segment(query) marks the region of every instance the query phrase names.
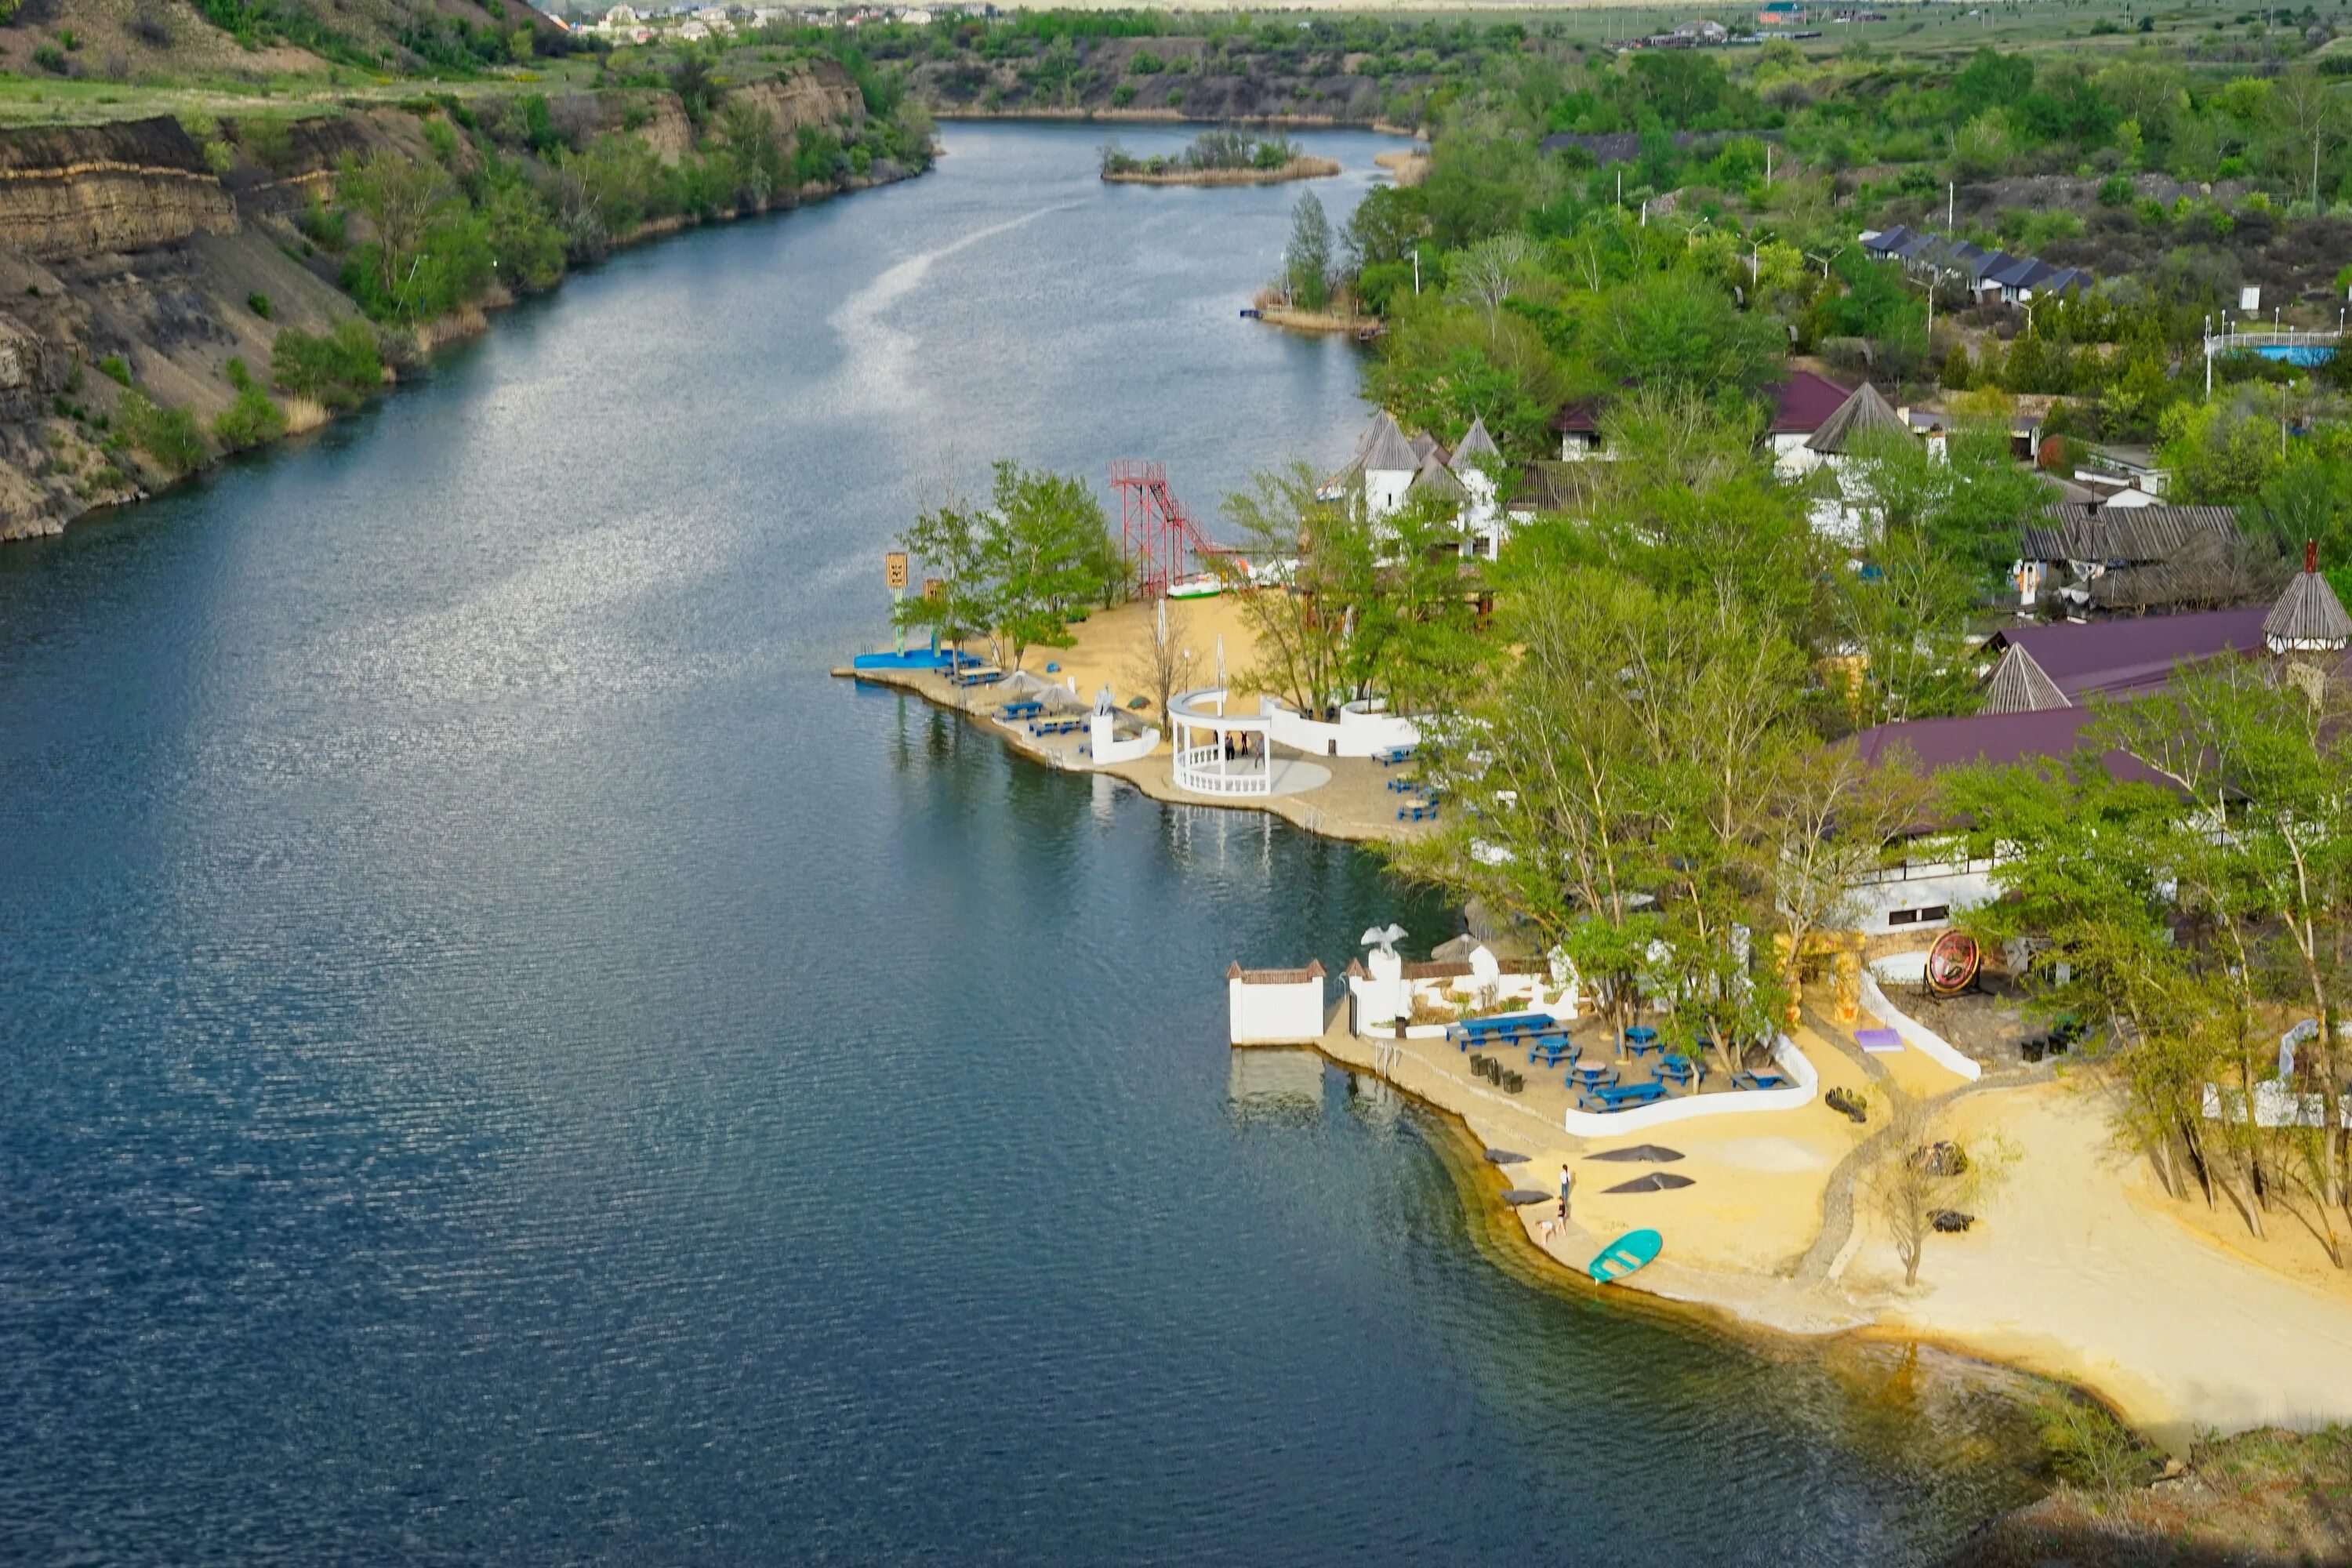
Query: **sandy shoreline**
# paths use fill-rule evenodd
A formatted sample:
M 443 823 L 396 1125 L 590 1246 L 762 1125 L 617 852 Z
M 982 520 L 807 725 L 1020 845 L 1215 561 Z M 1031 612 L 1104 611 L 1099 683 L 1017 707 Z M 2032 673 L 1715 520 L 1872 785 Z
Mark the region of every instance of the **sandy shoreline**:
M 2040 1069 L 1972 1086 L 1916 1053 L 1874 1058 L 1814 1012 L 1790 1036 L 1821 1074 L 1822 1091 L 1843 1085 L 1870 1094 L 1873 1121 L 1859 1128 L 1818 1100 L 1792 1110 L 1730 1114 L 1614 1140 L 1583 1140 L 1564 1131 L 1565 1089 L 1539 1071 L 1513 1097 L 1470 1075 L 1466 1058 L 1444 1041 L 1408 1041 L 1376 1067 L 1372 1044 L 1345 1031 L 1344 1007 L 1312 1047 L 1340 1067 L 1376 1076 L 1459 1124 L 1476 1149 L 1500 1147 L 1528 1157 L 1499 1172 L 1506 1184 L 1554 1190 L 1564 1161 L 1578 1173 L 1571 1223 L 1550 1226 L 1551 1204 L 1515 1210 L 1526 1247 L 1586 1289 L 1585 1266 L 1608 1238 L 1644 1225 L 1667 1237 L 1663 1258 L 1620 1286 L 1664 1309 L 1704 1311 L 1738 1329 L 1815 1340 L 1849 1335 L 1927 1344 L 2084 1389 L 2158 1443 L 2181 1453 L 2198 1432 L 2352 1421 L 2352 1279 L 2309 1258 L 2281 1215 L 2262 1245 L 2231 1237 L 2226 1219 L 2166 1195 L 2144 1164 L 2116 1150 L 2095 1072 Z M 1892 1242 L 1855 1188 L 1893 1087 L 1945 1105 L 1948 1126 L 1976 1147 L 2005 1149 L 2010 1168 L 1977 1205 L 1977 1226 L 1929 1243 L 1916 1289 L 1906 1289 Z M 905 690 L 991 729 L 1032 759 L 1073 771 L 1108 773 L 1168 804 L 1269 811 L 1313 833 L 1359 842 L 1391 840 L 1416 829 L 1394 821 L 1386 769 L 1336 758 L 1330 783 L 1307 795 L 1213 802 L 1175 791 L 1167 753 L 1097 771 L 1075 758 L 1076 742 L 1040 741 L 993 719 L 994 689 L 960 692 L 933 674 L 841 670 L 835 674 Z M 1142 624 L 1114 610 L 1089 623 L 1076 649 L 1048 650 L 1058 679 L 1079 694 L 1128 688 L 1119 662 Z M 1642 1140 L 1681 1149 L 1691 1188 L 1613 1196 L 1601 1191 L 1642 1168 L 1588 1162 L 1601 1149 Z M 1246 636 L 1231 604 L 1213 600 L 1186 607 L 1197 642 Z

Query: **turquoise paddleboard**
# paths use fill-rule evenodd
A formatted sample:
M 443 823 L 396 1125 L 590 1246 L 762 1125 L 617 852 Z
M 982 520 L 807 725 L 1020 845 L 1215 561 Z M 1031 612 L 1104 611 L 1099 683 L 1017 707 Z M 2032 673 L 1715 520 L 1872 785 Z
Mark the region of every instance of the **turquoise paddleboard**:
M 1643 1228 L 1624 1234 L 1603 1248 L 1589 1264 L 1589 1274 L 1597 1283 L 1608 1283 L 1626 1277 L 1656 1258 L 1662 1249 L 1663 1238 L 1658 1231 Z

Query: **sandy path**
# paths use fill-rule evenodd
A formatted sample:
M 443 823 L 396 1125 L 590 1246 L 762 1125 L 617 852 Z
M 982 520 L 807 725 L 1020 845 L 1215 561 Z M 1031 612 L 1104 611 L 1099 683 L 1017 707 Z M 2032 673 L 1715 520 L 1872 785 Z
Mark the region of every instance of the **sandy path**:
M 1997 1128 L 2019 1155 L 2002 1185 L 1982 1205 L 1984 1224 L 1975 1235 L 1930 1242 L 1916 1297 L 1889 1296 L 1883 1320 L 2091 1387 L 2114 1400 L 2132 1422 L 2168 1444 L 2183 1444 L 2198 1426 L 2235 1430 L 2268 1423 L 2297 1426 L 2352 1419 L 2352 1306 L 2223 1251 L 2165 1215 L 2135 1205 L 2126 1184 L 2148 1180 L 2113 1152 L 2098 1100 L 2061 1082 L 1964 1102 L 1960 1121 L 1975 1136 Z M 1845 1282 L 1899 1284 L 1900 1268 L 1884 1235 L 1870 1236 Z

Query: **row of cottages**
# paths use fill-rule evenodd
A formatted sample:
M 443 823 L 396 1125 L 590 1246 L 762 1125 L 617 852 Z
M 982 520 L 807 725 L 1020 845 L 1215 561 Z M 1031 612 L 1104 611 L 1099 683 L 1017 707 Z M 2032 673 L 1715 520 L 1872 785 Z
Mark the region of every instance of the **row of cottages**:
M 2089 748 L 2084 734 L 2095 715 L 2092 699 L 2128 700 L 2164 689 L 2180 668 L 2224 658 L 2264 659 L 2280 678 L 2352 680 L 2352 621 L 2307 547 L 2302 568 L 2268 606 L 2008 628 L 1990 639 L 1984 651 L 1991 659 L 1975 714 L 1885 723 L 1860 732 L 1853 741 L 1863 759 L 1876 766 L 1900 755 L 1929 775 L 1962 766 L 2074 759 Z M 1940 828 L 1922 828 L 1901 860 L 1881 870 L 1861 890 L 1865 932 L 1937 925 L 1994 895 L 1990 861 L 1958 859 Z M 2166 776 L 2140 757 L 2110 750 L 2100 760 L 2117 778 L 2166 785 Z
M 1916 231 L 1898 224 L 1885 231 L 1865 231 L 1858 238 L 1864 254 L 1874 259 L 1900 261 L 1907 271 L 1948 274 L 1967 279 L 1969 293 L 1981 303 L 2018 304 L 2088 290 L 2096 281 L 2087 270 L 2052 265 L 2034 258 L 2014 256 L 1998 249 L 1988 249 L 1930 231 Z
M 1498 500 L 1498 481 L 1505 466 L 1499 448 L 1478 416 L 1451 451 L 1427 433 L 1407 437 L 1391 416 L 1379 410 L 1358 441 L 1349 463 L 1318 488 L 1318 499 L 1328 500 L 1360 490 L 1367 517 L 1375 523 L 1396 513 L 1409 502 L 1429 499 L 1452 510 L 1465 558 L 1494 559 L 1507 537 L 1514 520 Z

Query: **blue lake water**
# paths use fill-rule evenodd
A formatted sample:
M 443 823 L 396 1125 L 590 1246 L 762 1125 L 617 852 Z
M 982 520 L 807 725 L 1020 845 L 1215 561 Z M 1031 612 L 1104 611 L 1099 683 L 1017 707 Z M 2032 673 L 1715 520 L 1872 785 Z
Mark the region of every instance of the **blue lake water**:
M 1393 916 L 1426 942 L 1453 927 L 1362 855 L 1248 816 L 1160 807 L 1108 782 L 1048 773 L 926 708 L 823 674 L 881 626 L 880 551 L 914 508 L 1009 455 L 1097 475 L 1114 457 L 1158 457 L 1196 506 L 1290 456 L 1336 462 L 1363 418 L 1350 346 L 1280 336 L 1234 315 L 1276 265 L 1297 191 L 1105 188 L 1083 128 L 951 125 L 939 171 L 909 184 L 639 248 L 517 310 L 376 409 L 157 501 L 0 553 L 0 1559 L 15 1562 L 746 1563 L 826 1560 L 1899 1563 L 1930 1561 L 1982 1516 L 2030 1496 L 2011 1405 L 1979 1381 L 1894 1348 L 1767 1347 L 1546 1284 L 1483 1234 L 1493 1186 L 1437 1121 L 1302 1057 L 1235 1062 L 1223 1043 L 1226 963 L 1343 962 L 1364 925 Z M 1307 134 L 1350 172 L 1317 187 L 1338 218 L 1369 184 L 1381 137 Z

